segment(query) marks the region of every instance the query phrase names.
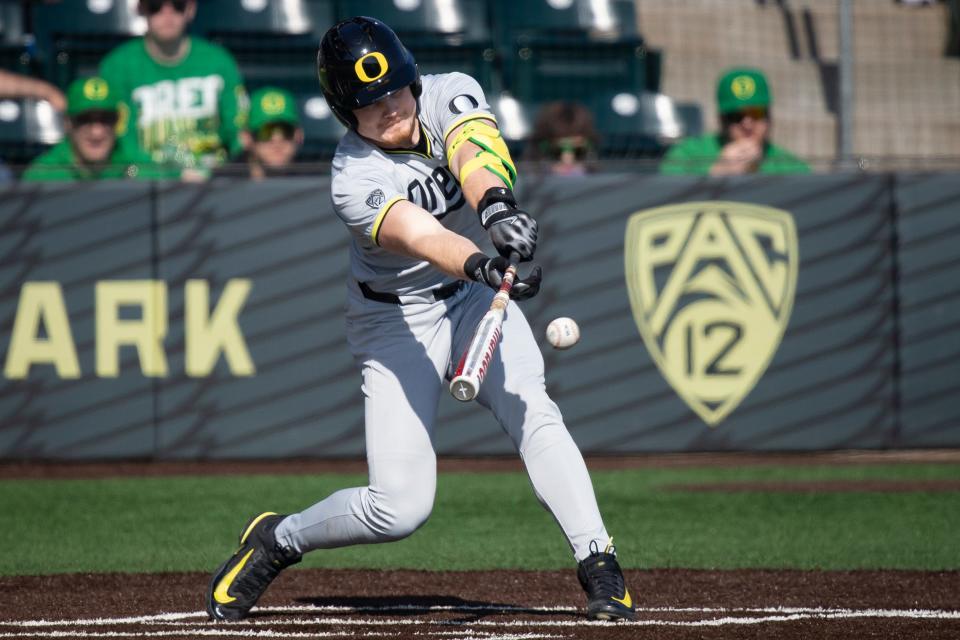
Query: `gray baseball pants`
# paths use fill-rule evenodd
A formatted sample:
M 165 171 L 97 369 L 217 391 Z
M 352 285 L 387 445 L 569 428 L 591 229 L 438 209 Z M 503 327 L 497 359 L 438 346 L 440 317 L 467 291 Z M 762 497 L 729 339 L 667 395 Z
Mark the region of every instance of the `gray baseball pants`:
M 392 541 L 409 536 L 427 520 L 433 507 L 437 479 L 436 455 L 431 442 L 440 394 L 446 393 L 446 382 L 495 293 L 487 287 L 470 283 L 448 300 L 393 305 L 363 298 L 354 286 L 348 290 L 347 333 L 350 347 L 361 368 L 369 485 L 337 491 L 314 505 L 285 519 L 275 530 L 278 540 L 302 553 L 316 549 Z M 588 556 L 591 541 L 604 550 L 608 539 L 583 458 L 563 422 L 559 409 L 545 391 L 543 357 L 522 311 L 512 300 L 505 315 L 502 339 L 476 401 L 493 413 L 521 456 L 537 498 L 556 519 L 578 561 Z

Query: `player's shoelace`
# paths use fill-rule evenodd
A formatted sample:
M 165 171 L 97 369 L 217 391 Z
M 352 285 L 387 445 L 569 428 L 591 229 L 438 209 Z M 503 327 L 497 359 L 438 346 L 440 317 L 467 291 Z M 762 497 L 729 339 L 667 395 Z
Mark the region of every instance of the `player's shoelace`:
M 591 598 L 622 598 L 625 593 L 625 582 L 615 556 L 615 549 L 612 544 L 608 545 L 603 552 L 600 552 L 596 542 L 592 540 L 590 548 L 591 554 L 583 563 L 583 570 L 585 582 L 584 586 Z
M 245 575 L 238 579 L 235 585 L 235 591 L 247 597 L 259 595 L 263 590 L 280 572 L 284 568 L 293 562 L 288 561 L 282 547 L 278 544 L 272 549 L 264 548 L 264 559 L 259 562 L 251 563 Z
M 235 594 L 242 594 L 245 598 L 258 597 L 283 569 L 300 561 L 300 557 L 291 549 L 284 547 L 277 541 L 265 541 L 264 538 L 273 538 L 275 526 L 268 526 L 253 534 L 257 536 L 262 555 L 249 564 L 247 570 L 237 578 L 233 588 Z M 282 517 L 275 521 L 281 521 Z

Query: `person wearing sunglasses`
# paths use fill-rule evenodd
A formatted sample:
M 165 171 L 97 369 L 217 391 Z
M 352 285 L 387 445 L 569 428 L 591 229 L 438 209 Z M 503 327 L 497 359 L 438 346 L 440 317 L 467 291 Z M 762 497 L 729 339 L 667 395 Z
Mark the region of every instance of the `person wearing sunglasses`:
M 596 149 L 599 142 L 599 135 L 594 125 L 593 114 L 583 105 L 577 102 L 557 101 L 548 103 L 541 108 L 534 123 L 533 130 L 527 149 L 527 158 L 537 163 L 537 167 L 558 175 L 583 175 L 595 169 L 596 159 Z
M 130 121 L 124 137 L 149 154 L 155 162 L 172 163 L 181 167 L 185 178 L 206 176 L 215 167 L 242 151 L 240 133 L 246 125 L 248 100 L 236 61 L 226 49 L 200 38 L 187 35 L 187 28 L 197 12 L 197 0 L 139 0 L 138 10 L 147 20 L 145 37 L 132 40 L 117 47 L 101 62 L 100 73 L 117 91 L 121 100 L 130 107 Z
M 719 132 L 683 140 L 669 150 L 660 166 L 660 171 L 665 174 L 726 176 L 755 173 L 778 174 L 811 172 L 809 166 L 790 152 L 770 141 L 772 96 L 764 75 L 758 69 L 732 69 L 722 75 L 717 86 L 717 97 L 720 126 Z
M 71 181 L 132 178 L 151 179 L 172 177 L 170 172 L 153 164 L 148 156 L 135 149 L 131 150 L 118 143 L 116 131 L 122 118 L 123 108 L 116 94 L 104 79 L 96 77 L 78 79 L 71 84 L 67 92 L 66 123 L 66 138 L 47 152 L 34 160 L 21 178 L 25 181 Z
M 296 173 L 292 163 L 304 139 L 304 134 L 301 127 L 295 99 L 290 93 L 281 89 L 267 87 L 257 91 L 252 95 L 249 120 L 249 130 L 243 133 L 247 149 L 247 163 L 250 178 L 260 180 L 270 176 L 289 175 Z

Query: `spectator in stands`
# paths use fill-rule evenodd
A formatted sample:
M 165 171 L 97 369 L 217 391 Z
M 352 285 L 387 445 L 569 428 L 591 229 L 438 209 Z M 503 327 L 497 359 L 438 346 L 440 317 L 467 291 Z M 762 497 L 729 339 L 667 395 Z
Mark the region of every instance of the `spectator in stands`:
M 45 81 L 31 77 L 0 70 L 0 98 L 31 98 L 48 101 L 58 111 L 63 112 L 66 108 L 66 99 L 62 92 L 55 86 Z
M 545 104 L 537 114 L 528 148 L 528 158 L 546 166 L 551 173 L 561 175 L 582 175 L 595 169 L 596 151 L 599 141 L 599 136 L 595 128 L 592 114 L 585 106 L 574 102 L 558 101 Z
M 757 173 L 809 173 L 810 167 L 788 151 L 770 142 L 772 97 L 764 75 L 759 71 L 752 69 L 734 69 L 722 75 L 717 86 L 717 97 L 720 120 L 720 132 L 683 140 L 668 151 L 660 167 L 661 173 L 718 176 Z
M 293 161 L 304 139 L 304 134 L 301 127 L 295 99 L 291 94 L 281 89 L 273 88 L 264 88 L 255 92 L 251 98 L 249 121 L 249 130 L 243 133 L 247 150 L 247 162 L 250 177 L 256 180 L 260 180 L 266 177 L 282 175 L 292 175 L 296 173 Z
M 170 173 L 154 165 L 148 156 L 137 150 L 126 150 L 117 143 L 116 130 L 120 116 L 118 96 L 101 77 L 77 79 L 68 88 L 66 114 L 66 139 L 33 161 L 22 176 L 24 181 L 71 181 L 105 179 L 171 177 Z
M 248 100 L 236 62 L 225 49 L 199 38 L 187 35 L 186 30 L 197 11 L 197 0 L 139 0 L 139 11 L 147 20 L 146 36 L 120 45 L 102 61 L 100 73 L 117 91 L 129 110 L 129 125 L 124 133 L 125 143 L 137 145 L 157 162 L 171 162 L 182 167 L 184 178 L 206 177 L 211 169 L 243 150 L 239 134 L 246 124 Z

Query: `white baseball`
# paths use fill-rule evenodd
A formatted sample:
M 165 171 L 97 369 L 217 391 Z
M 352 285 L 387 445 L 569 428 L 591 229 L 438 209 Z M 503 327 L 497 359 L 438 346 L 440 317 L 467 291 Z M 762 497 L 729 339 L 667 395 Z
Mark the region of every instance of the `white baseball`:
M 568 317 L 560 317 L 551 321 L 547 327 L 546 332 L 546 336 L 549 343 L 556 349 L 566 349 L 571 347 L 579 341 L 580 335 L 580 331 L 576 322 L 572 319 Z

